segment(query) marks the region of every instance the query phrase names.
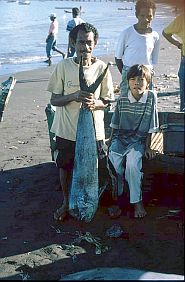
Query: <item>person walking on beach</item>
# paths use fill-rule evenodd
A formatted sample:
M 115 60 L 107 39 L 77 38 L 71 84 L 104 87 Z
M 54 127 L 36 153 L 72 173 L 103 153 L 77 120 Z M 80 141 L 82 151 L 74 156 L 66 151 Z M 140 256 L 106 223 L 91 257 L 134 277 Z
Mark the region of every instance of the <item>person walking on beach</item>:
M 48 91 L 52 93 L 51 98 L 51 105 L 56 106 L 56 110 L 51 130 L 56 136 L 56 144 L 58 152 L 56 156 L 56 164 L 59 169 L 60 183 L 63 193 L 63 203 L 59 209 L 58 208 L 54 214 L 55 220 L 63 220 L 69 212 L 69 189 L 74 165 L 75 147 L 78 120 L 80 109 L 82 104 L 93 113 L 96 137 L 96 141 L 98 150 L 98 161 L 101 166 L 105 159 L 106 153 L 104 121 L 104 109 L 109 105 L 109 101 L 114 98 L 112 78 L 109 69 L 107 72 L 100 85 L 93 94 L 86 91 L 81 91 L 79 81 L 79 63 L 82 57 L 83 69 L 85 78 L 88 83 L 89 84 L 93 83 L 106 68 L 106 64 L 102 61 L 91 55 L 97 43 L 98 37 L 98 31 L 94 26 L 88 23 L 83 23 L 76 26 L 70 33 L 70 35 L 73 40 L 77 56 L 68 58 L 58 63 L 49 80 L 48 87 Z
M 46 39 L 46 50 L 47 58 L 48 58 L 45 62 L 51 65 L 51 56 L 52 58 L 51 52 L 52 50 L 57 52 L 61 54 L 62 54 L 63 58 L 65 57 L 65 53 L 60 50 L 56 47 L 56 43 L 58 31 L 58 22 L 56 18 L 56 14 L 54 13 L 53 12 L 50 16 L 51 23 L 50 26 L 47 38 Z
M 185 13 L 183 13 L 179 15 L 165 28 L 164 29 L 162 33 L 165 38 L 172 44 L 176 46 L 180 51 L 181 49 L 181 58 L 180 67 L 178 72 L 180 88 L 180 111 L 185 111 Z
M 85 22 L 82 18 L 81 20 L 80 14 L 81 16 L 81 10 L 76 7 L 74 8 L 72 8 L 72 13 L 73 19 L 69 21 L 68 21 L 67 25 L 66 30 L 70 32 L 74 27 L 80 24 Z M 69 35 L 68 37 L 68 46 L 67 57 L 73 57 L 75 52 L 75 48 L 72 43 L 71 40 L 70 36 Z M 68 34 L 70 35 L 70 33 Z
M 157 106 L 157 95 L 152 91 L 148 89 L 151 81 L 151 72 L 145 65 L 136 64 L 130 68 L 127 74 L 127 78 L 129 87 L 129 90 L 127 94 L 118 98 L 115 111 L 112 117 L 110 126 L 112 129 L 111 136 L 109 142 L 109 158 L 117 174 L 118 190 L 118 197 L 123 193 L 124 185 L 124 181 L 126 180 L 128 184 L 130 192 L 130 202 L 134 207 L 134 218 L 143 218 L 146 214 L 142 200 L 141 184 L 143 173 L 141 172 L 142 166 L 142 157 L 144 156 L 149 159 L 155 158 L 156 152 L 157 151 L 151 150 L 151 134 L 159 131 L 159 126 Z
M 130 67 L 135 64 L 143 64 L 147 66 L 153 73 L 153 67 L 157 64 L 159 49 L 159 34 L 151 29 L 151 23 L 155 16 L 156 6 L 154 2 L 150 0 L 137 0 L 135 7 L 135 14 L 138 22 L 122 31 L 118 39 L 115 54 L 115 60 L 117 67 L 119 71 L 122 75 L 122 80 L 120 85 L 121 91 L 121 95 L 126 94 L 128 90 L 127 73 Z M 150 88 L 152 88 L 152 82 Z

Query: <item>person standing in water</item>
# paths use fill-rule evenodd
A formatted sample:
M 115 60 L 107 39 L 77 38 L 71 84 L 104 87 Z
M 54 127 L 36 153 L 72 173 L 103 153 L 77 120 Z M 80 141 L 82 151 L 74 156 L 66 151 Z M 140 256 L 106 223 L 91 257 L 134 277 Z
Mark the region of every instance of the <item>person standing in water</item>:
M 51 61 L 52 53 L 51 55 L 52 50 L 57 52 L 61 54 L 62 54 L 63 58 L 65 57 L 65 53 L 60 50 L 56 47 L 58 30 L 58 22 L 56 18 L 56 14 L 54 13 L 53 12 L 50 16 L 51 23 L 50 26 L 47 38 L 46 39 L 46 50 L 47 58 L 48 58 L 45 62 L 51 65 L 52 62 Z

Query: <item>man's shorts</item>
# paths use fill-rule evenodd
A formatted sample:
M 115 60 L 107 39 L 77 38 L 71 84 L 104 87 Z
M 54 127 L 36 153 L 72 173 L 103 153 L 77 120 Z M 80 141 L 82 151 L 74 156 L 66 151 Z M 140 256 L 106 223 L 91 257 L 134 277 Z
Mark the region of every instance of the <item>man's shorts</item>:
M 74 141 L 64 139 L 57 136 L 56 137 L 56 148 L 58 151 L 58 153 L 56 159 L 56 164 L 58 168 L 63 168 L 64 170 L 71 171 L 73 168 L 74 164 L 75 150 L 75 146 L 76 142 Z M 102 162 L 107 155 L 107 147 L 103 140 L 99 140 L 101 141 L 97 141 L 98 159 L 99 159 L 100 167 L 102 164 Z
M 109 162 L 107 154 L 107 146 L 102 139 L 101 141 L 97 141 L 98 161 L 98 167 L 99 183 L 99 187 L 111 187 L 112 191 L 116 189 L 116 180 L 115 173 L 113 174 L 111 166 L 111 162 Z M 58 153 L 55 159 L 56 159 L 56 164 L 58 168 L 62 168 L 66 171 L 70 172 L 73 170 L 75 153 L 75 146 L 76 142 L 68 140 L 58 137 L 56 137 L 56 147 L 58 151 Z

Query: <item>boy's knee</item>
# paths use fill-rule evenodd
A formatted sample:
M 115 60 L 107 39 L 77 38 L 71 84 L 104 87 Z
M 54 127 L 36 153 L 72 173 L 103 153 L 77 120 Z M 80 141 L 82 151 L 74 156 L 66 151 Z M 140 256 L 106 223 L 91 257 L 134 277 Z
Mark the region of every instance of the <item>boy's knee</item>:
M 126 165 L 126 169 L 127 171 L 130 170 L 128 171 L 136 170 L 138 168 L 136 160 L 132 158 L 131 158 L 127 160 Z

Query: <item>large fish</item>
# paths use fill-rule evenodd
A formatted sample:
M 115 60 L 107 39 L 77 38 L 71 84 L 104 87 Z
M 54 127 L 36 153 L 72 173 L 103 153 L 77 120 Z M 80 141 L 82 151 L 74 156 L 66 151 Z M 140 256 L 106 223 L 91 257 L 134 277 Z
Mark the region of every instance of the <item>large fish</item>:
M 92 219 L 98 207 L 99 195 L 98 167 L 98 156 L 93 116 L 92 112 L 86 109 L 82 105 L 80 110 L 77 128 L 76 140 L 75 155 L 73 172 L 71 185 L 70 189 L 69 206 L 69 210 L 71 214 L 81 220 L 88 222 Z M 88 86 L 83 71 L 82 57 L 80 61 L 79 73 L 80 89 L 87 92 L 94 93 L 102 81 L 108 69 L 108 64 L 103 72 L 97 79 L 94 83 Z

